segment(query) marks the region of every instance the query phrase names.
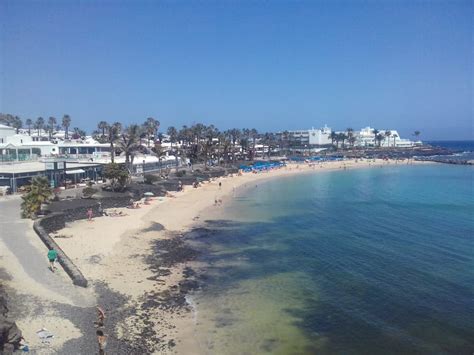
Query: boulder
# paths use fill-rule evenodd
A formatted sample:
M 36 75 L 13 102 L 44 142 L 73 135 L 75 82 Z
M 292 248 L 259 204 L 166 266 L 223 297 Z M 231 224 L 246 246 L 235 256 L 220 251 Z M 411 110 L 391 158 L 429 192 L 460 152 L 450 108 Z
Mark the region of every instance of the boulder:
M 19 348 L 22 337 L 22 333 L 14 321 L 8 318 L 8 310 L 5 297 L 4 298 L 2 294 L 3 290 L 0 288 L 0 354 L 4 354 L 6 355 L 13 354 L 13 351 Z

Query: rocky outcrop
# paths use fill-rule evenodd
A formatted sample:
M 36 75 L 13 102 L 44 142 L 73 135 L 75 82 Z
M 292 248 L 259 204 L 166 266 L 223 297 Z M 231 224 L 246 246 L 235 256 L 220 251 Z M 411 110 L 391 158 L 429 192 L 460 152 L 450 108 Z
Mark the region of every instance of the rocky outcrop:
M 20 342 L 22 338 L 22 334 L 20 330 L 14 321 L 8 318 L 8 309 L 5 294 L 3 288 L 0 283 L 0 354 L 4 354 L 6 355 L 13 354 L 13 351 L 19 348 Z

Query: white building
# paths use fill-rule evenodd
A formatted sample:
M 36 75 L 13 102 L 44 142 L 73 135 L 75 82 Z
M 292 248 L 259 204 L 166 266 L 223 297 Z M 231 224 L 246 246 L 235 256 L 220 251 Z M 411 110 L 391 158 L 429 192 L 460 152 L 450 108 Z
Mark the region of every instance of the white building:
M 383 147 L 394 147 L 403 148 L 412 147 L 422 142 L 414 142 L 408 139 L 401 138 L 399 133 L 395 130 L 378 130 L 378 135 L 381 135 L 380 146 Z M 376 136 L 374 132 L 374 128 L 369 127 L 362 128 L 359 132 L 355 132 L 356 141 L 355 145 L 362 147 L 372 147 L 379 146 L 379 142 L 376 138 Z
M 89 137 L 84 140 L 59 141 L 55 143 L 48 141 L 36 140 L 31 136 L 27 134 L 17 134 L 14 128 L 0 124 L 0 161 L 23 161 L 34 160 L 40 157 L 60 157 L 89 158 L 95 154 L 100 153 L 105 153 L 109 152 L 110 148 L 108 144 L 100 143 Z
M 15 135 L 15 129 L 12 127 L 0 124 L 0 144 L 7 143 L 7 139 L 12 136 Z
M 312 128 L 312 129 L 308 131 L 309 137 L 309 145 L 319 145 L 317 146 L 327 145 L 331 144 L 331 137 L 330 139 L 331 132 L 331 128 L 327 127 L 327 125 L 319 129 L 316 129 Z
M 281 137 L 283 140 L 288 139 L 290 145 L 303 146 L 322 146 L 331 144 L 331 140 L 330 136 L 331 134 L 331 130 L 326 124 L 323 128 L 315 129 L 314 127 L 308 130 L 288 131 L 287 138 L 285 132 L 279 132 L 277 135 Z

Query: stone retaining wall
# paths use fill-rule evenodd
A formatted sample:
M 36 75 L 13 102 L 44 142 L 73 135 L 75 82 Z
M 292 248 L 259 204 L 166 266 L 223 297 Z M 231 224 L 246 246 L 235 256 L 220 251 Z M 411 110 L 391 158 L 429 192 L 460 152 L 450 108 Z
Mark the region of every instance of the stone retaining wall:
M 102 205 L 102 209 L 115 208 L 121 208 L 130 205 L 130 197 L 119 197 L 117 198 L 91 199 L 79 199 L 54 202 L 48 207 L 49 211 L 54 212 L 50 215 L 54 215 L 53 219 L 56 218 L 62 219 L 65 223 L 88 218 L 87 215 L 87 210 L 91 208 L 95 217 L 99 215 L 99 201 Z M 58 222 L 51 220 L 46 220 L 43 226 L 49 233 L 64 228 L 60 221 Z M 55 227 L 59 225 L 59 229 Z M 58 214 L 61 213 L 62 217 Z
M 87 210 L 91 207 L 95 216 L 99 216 L 99 201 L 102 203 L 102 209 L 113 208 L 120 208 L 128 205 L 130 197 L 121 197 L 119 198 L 107 198 L 99 200 L 94 199 L 80 199 L 67 201 L 62 201 L 56 202 L 50 205 L 50 214 L 34 222 L 33 228 L 45 245 L 49 248 L 55 249 L 58 253 L 58 261 L 72 280 L 74 284 L 83 287 L 87 287 L 88 282 L 77 267 L 63 251 L 49 234 L 64 228 L 66 223 L 87 218 Z
M 58 217 L 59 213 L 53 213 L 34 222 L 33 228 L 45 245 L 50 249 L 52 248 L 56 250 L 58 254 L 58 261 L 68 275 L 72 280 L 74 285 L 83 287 L 87 287 L 88 283 L 85 278 L 77 267 L 64 252 L 53 239 L 49 235 L 46 229 L 50 230 L 53 225 L 59 226 L 62 217 Z M 64 221 L 64 217 L 62 220 Z

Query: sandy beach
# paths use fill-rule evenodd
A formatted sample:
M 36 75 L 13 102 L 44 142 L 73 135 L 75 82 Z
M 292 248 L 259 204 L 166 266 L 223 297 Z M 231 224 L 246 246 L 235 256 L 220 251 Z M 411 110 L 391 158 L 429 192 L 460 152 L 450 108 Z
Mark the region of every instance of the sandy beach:
M 65 228 L 53 235 L 57 243 L 79 268 L 90 283 L 88 290 L 79 290 L 88 305 L 98 304 L 105 309 L 108 318 L 115 320 L 114 313 L 120 313 L 119 321 L 112 324 L 105 319 L 110 332 L 114 329 L 119 339 L 132 343 L 140 343 L 151 353 L 176 353 L 195 354 L 200 352 L 193 335 L 193 325 L 195 321 L 191 307 L 187 304 L 185 298 L 187 291 L 193 289 L 192 269 L 197 267 L 191 250 L 181 242 L 179 237 L 204 220 L 212 217 L 212 211 L 220 208 L 221 203 L 215 204 L 216 199 L 224 204 L 232 198 L 235 190 L 270 178 L 290 176 L 303 173 L 315 173 L 319 171 L 340 170 L 360 168 L 378 168 L 390 165 L 406 165 L 408 162 L 384 161 L 361 161 L 350 160 L 309 164 L 305 163 L 291 164 L 277 170 L 255 174 L 249 173 L 220 178 L 202 184 L 199 188 L 185 187 L 184 191 L 173 193 L 170 197 L 154 198 L 149 205 L 142 203 L 139 209 L 124 208 L 105 211 L 110 215 L 122 213 L 122 216 L 95 217 L 92 221 L 82 220 L 67 224 Z M 57 312 L 39 312 L 40 321 L 31 322 L 32 317 L 20 319 L 18 323 L 29 338 L 34 339 L 34 332 L 46 323 L 62 342 L 55 342 L 55 350 L 69 338 L 78 338 L 82 333 L 68 320 L 63 321 Z M 30 284 L 20 272 L 12 275 L 10 286 L 18 292 L 34 294 L 40 300 L 52 300 L 68 304 L 73 301 L 58 294 L 50 295 L 39 286 L 22 289 L 22 283 Z M 112 291 L 123 296 L 123 304 L 102 304 L 97 297 L 97 288 L 104 284 Z M 58 271 L 60 282 L 68 282 L 63 271 Z M 166 253 L 173 256 L 174 260 L 167 260 Z M 426 164 L 418 161 L 412 164 Z M 31 346 L 39 345 L 30 342 Z M 158 254 L 160 261 L 156 262 Z

